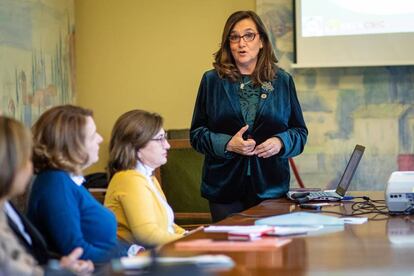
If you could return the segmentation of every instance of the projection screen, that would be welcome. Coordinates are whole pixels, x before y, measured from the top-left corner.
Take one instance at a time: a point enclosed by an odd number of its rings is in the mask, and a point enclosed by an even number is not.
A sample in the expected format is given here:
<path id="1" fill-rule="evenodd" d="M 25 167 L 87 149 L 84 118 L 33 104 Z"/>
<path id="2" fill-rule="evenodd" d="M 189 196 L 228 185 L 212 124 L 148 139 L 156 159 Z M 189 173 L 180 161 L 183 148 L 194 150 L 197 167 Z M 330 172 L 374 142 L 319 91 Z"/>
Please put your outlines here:
<path id="1" fill-rule="evenodd" d="M 292 67 L 333 67 L 366 66 L 414 65 L 414 0 L 295 0 L 296 62 Z"/>

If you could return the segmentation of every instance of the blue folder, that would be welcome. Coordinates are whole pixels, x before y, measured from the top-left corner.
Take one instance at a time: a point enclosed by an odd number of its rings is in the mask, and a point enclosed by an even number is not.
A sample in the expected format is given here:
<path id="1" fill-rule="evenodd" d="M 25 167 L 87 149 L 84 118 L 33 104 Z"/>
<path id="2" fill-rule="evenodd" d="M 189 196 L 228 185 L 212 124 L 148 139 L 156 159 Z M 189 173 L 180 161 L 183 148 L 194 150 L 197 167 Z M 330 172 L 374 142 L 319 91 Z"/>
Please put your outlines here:
<path id="1" fill-rule="evenodd" d="M 344 221 L 336 217 L 318 214 L 307 212 L 294 212 L 288 214 L 273 216 L 261 219 L 255 220 L 255 225 L 259 225 L 282 226 L 288 226 L 292 227 L 299 226 L 320 226 L 318 225 L 327 226 L 344 226 Z"/>

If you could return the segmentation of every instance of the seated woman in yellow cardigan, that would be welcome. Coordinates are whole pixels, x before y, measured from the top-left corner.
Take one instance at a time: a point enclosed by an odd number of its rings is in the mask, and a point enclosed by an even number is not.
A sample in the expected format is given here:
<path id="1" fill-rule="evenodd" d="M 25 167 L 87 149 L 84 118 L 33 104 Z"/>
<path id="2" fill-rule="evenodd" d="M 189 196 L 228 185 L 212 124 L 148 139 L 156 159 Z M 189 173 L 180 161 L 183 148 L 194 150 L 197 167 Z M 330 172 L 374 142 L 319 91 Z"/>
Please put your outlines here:
<path id="1" fill-rule="evenodd" d="M 116 122 L 112 131 L 110 143 L 110 154 L 108 166 L 110 181 L 106 195 L 104 204 L 115 213 L 118 224 L 117 234 L 119 238 L 126 242 L 143 244 L 152 246 L 161 245 L 184 236 L 185 230 L 174 223 L 174 215 L 157 180 L 152 174 L 154 170 L 167 162 L 167 152 L 170 147 L 163 127 L 163 120 L 160 115 L 140 110 L 132 110 L 122 115 Z"/>

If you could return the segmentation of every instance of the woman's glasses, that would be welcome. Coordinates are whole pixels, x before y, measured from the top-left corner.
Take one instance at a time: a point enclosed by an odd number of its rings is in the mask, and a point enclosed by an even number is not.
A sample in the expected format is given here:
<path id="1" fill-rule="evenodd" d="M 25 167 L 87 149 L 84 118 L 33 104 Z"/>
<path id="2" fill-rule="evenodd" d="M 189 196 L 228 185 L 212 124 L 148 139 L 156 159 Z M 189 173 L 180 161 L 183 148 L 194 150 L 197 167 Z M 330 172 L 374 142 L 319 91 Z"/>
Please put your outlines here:
<path id="1" fill-rule="evenodd" d="M 245 42 L 249 42 L 253 41 L 258 33 L 251 32 L 247 32 L 247 33 L 241 36 L 237 34 L 230 34 L 229 37 L 230 42 L 234 43 L 238 43 L 242 38 Z"/>
<path id="2" fill-rule="evenodd" d="M 168 136 L 167 133 L 165 133 L 157 137 L 151 139 L 151 141 L 156 141 L 160 143 L 164 143 L 168 140 Z"/>

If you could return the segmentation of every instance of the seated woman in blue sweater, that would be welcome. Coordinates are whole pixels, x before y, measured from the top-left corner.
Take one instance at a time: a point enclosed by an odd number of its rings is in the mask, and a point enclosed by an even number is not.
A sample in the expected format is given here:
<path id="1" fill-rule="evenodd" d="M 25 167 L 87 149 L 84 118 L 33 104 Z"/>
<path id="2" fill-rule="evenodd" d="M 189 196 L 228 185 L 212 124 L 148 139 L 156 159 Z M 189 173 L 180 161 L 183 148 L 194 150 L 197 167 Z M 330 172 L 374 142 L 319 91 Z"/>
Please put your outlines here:
<path id="1" fill-rule="evenodd" d="M 34 168 L 37 176 L 33 184 L 29 201 L 28 214 L 29 218 L 44 235 L 51 249 L 62 255 L 69 254 L 74 248 L 79 247 L 83 248 L 82 259 L 89 259 L 96 263 L 106 262 L 111 258 L 126 254 L 125 246 L 119 245 L 116 238 L 117 224 L 114 214 L 98 202 L 87 190 L 82 184 L 84 180 L 82 172 L 85 168 L 98 161 L 99 144 L 104 140 L 97 132 L 91 111 L 80 107 L 69 105 L 65 105 L 52 108 L 43 113 L 32 128 L 34 142 L 33 157 Z"/>
<path id="2" fill-rule="evenodd" d="M 0 239 L 1 243 L 0 250 L 0 275 L 76 275 L 90 275 L 94 269 L 92 262 L 78 259 L 82 253 L 82 248 L 77 248 L 70 253 L 70 255 L 62 257 L 59 262 L 60 267 L 59 271 L 55 265 L 53 270 L 48 270 L 49 267 L 44 266 L 51 256 L 48 253 L 47 247 L 42 238 L 37 231 L 21 214 L 18 210 L 14 208 L 10 201 L 11 198 L 18 196 L 25 192 L 28 183 L 32 175 L 32 140 L 30 131 L 19 122 L 14 119 L 0 115 L 0 168 L 2 168 L 0 175 Z M 69 270 L 63 272 L 61 269 Z"/>

